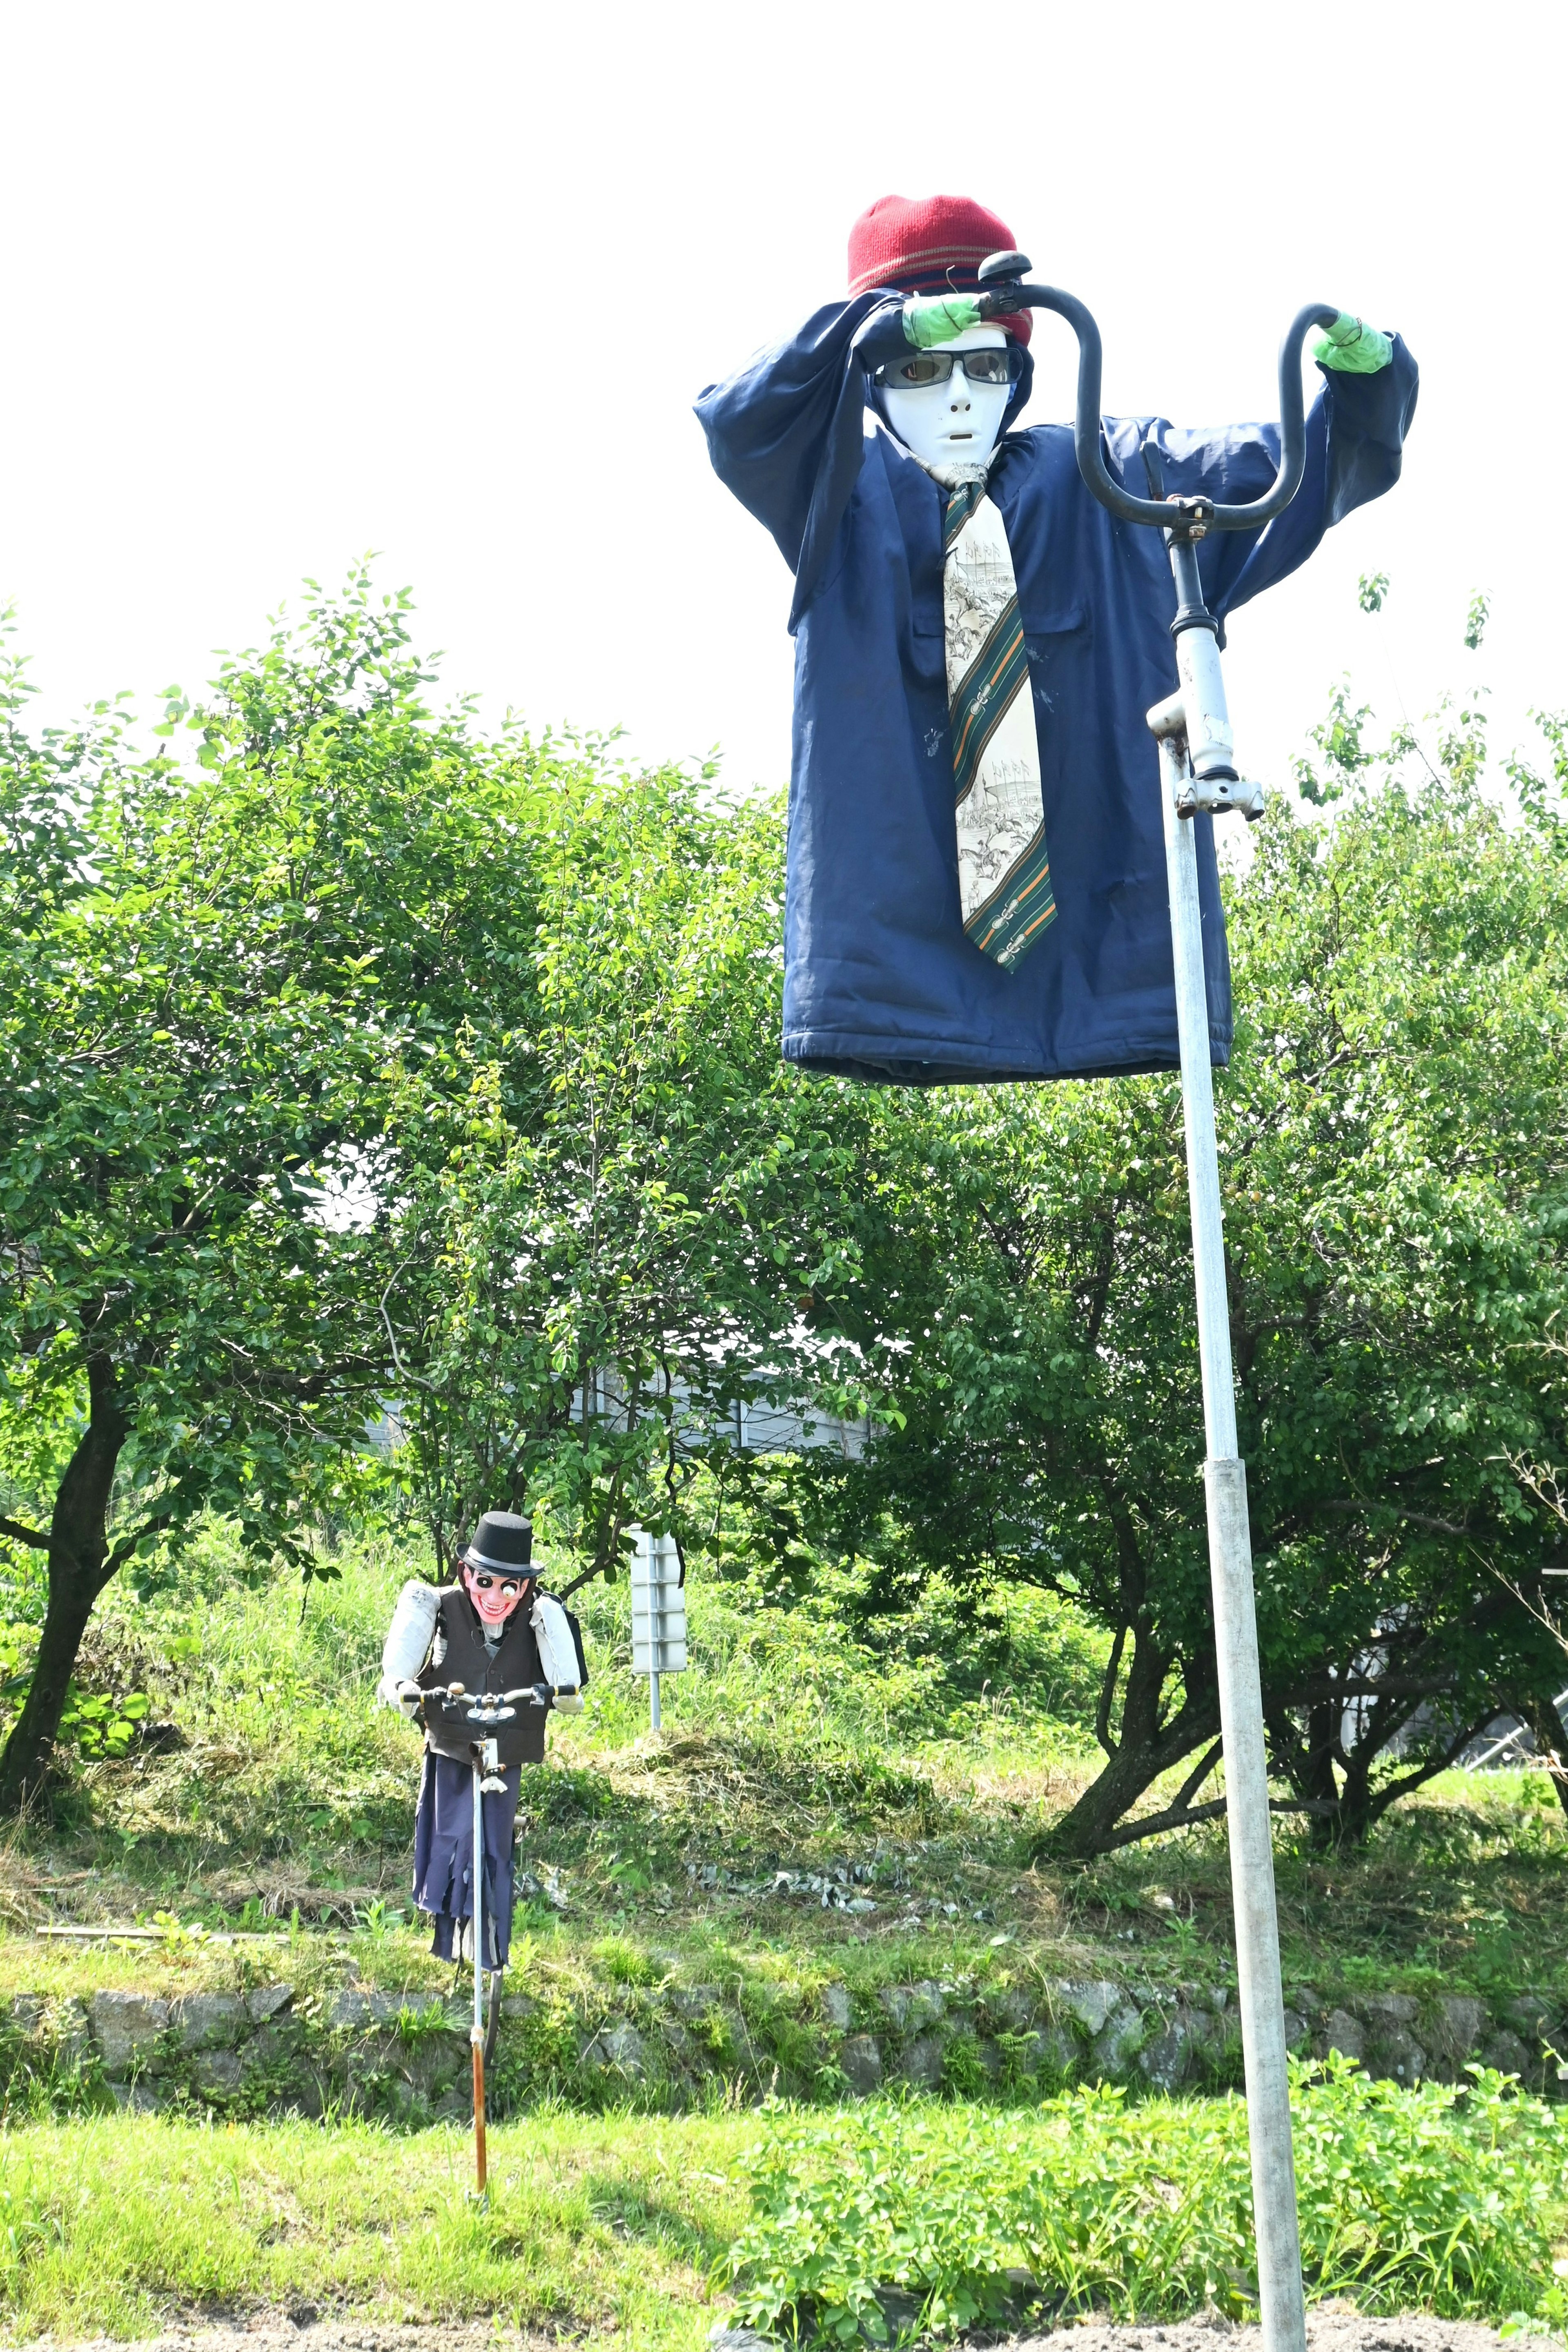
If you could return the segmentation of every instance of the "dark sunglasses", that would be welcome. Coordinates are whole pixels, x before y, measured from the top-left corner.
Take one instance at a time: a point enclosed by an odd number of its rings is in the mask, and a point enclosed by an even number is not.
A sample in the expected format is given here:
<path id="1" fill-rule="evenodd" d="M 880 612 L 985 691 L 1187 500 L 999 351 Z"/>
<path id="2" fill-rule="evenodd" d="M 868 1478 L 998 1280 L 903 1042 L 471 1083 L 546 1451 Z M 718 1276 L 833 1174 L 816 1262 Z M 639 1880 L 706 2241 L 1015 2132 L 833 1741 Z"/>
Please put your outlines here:
<path id="1" fill-rule="evenodd" d="M 1016 344 L 960 352 L 924 352 L 885 362 L 877 368 L 873 380 L 877 384 L 895 388 L 922 388 L 948 382 L 956 363 L 971 382 L 994 384 L 1016 383 L 1022 372 L 1023 354 Z"/>

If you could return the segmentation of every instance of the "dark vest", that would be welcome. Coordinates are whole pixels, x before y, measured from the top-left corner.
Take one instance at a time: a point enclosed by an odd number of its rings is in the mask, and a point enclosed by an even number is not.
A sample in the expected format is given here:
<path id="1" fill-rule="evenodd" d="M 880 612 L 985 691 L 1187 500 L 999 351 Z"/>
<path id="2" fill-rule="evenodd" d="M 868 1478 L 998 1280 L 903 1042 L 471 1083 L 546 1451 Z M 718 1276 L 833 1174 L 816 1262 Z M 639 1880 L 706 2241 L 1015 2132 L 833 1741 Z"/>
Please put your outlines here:
<path id="1" fill-rule="evenodd" d="M 439 1591 L 437 1633 L 446 1635 L 446 1653 L 439 1664 L 428 1661 L 417 1678 L 422 1688 L 434 1691 L 457 1681 L 469 1692 L 500 1692 L 538 1683 L 543 1678 L 536 1640 L 525 1612 L 531 1604 L 526 1599 L 506 1622 L 493 1658 L 487 1651 L 480 1621 L 466 1591 L 458 1584 Z M 544 1761 L 547 1709 L 526 1700 L 516 1702 L 513 1720 L 494 1730 L 501 1767 Z M 470 1763 L 472 1742 L 487 1735 L 468 1722 L 465 1706 L 426 1709 L 427 1743 L 439 1753 Z"/>

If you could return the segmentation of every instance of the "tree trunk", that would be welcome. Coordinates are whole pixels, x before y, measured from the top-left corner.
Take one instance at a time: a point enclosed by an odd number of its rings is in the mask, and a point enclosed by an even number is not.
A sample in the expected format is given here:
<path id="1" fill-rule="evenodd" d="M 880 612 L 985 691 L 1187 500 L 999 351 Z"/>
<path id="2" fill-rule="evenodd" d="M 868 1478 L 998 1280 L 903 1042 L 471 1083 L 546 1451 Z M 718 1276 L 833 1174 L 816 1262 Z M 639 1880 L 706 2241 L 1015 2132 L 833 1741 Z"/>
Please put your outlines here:
<path id="1" fill-rule="evenodd" d="M 1520 1711 L 1531 1733 L 1542 1766 L 1550 1776 L 1564 1812 L 1568 1814 L 1568 1734 L 1564 1730 L 1563 1719 L 1555 1705 L 1555 1693 L 1547 1691 L 1525 1700 Z"/>
<path id="2" fill-rule="evenodd" d="M 98 1356 L 89 1359 L 89 1420 L 59 1485 L 51 1518 L 48 1550 L 48 1602 L 26 1701 L 0 1758 L 0 1814 L 18 1813 L 37 1797 L 46 1780 L 79 1646 L 95 1601 L 104 1583 L 108 1550 L 107 1518 L 116 1465 L 129 1429 L 108 1358 Z"/>
<path id="3" fill-rule="evenodd" d="M 1218 1735 L 1217 1704 L 1211 1691 L 1190 1692 L 1179 1712 L 1168 1724 L 1160 1724 L 1160 1702 L 1170 1661 L 1151 1639 L 1134 1634 L 1133 1654 L 1116 1744 L 1109 1747 L 1107 1765 L 1069 1811 L 1038 1843 L 1038 1853 L 1056 1858 L 1086 1859 L 1110 1849 L 1118 1825 L 1159 1777 Z"/>

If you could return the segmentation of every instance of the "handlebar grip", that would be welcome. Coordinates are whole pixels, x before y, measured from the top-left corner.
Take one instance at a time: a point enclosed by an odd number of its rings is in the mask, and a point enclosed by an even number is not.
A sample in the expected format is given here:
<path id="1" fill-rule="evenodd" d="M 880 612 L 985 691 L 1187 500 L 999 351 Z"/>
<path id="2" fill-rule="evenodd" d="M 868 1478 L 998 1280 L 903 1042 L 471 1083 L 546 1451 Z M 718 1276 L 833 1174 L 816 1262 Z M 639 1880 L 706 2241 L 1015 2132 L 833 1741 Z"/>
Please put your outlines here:
<path id="1" fill-rule="evenodd" d="M 1085 305 L 1060 289 L 1012 281 L 1002 285 L 987 284 L 979 304 L 984 317 L 1002 317 L 1023 309 L 1046 309 L 1061 316 L 1073 330 L 1079 347 L 1074 434 L 1075 452 L 1080 475 L 1096 499 L 1121 520 L 1169 530 L 1174 519 L 1171 503 L 1137 497 L 1110 478 L 1102 455 L 1101 394 L 1102 350 L 1098 325 Z M 1215 504 L 1204 517 L 1205 527 L 1224 530 L 1258 528 L 1284 510 L 1300 487 L 1305 462 L 1304 410 L 1300 373 L 1300 352 L 1309 327 L 1330 325 L 1340 313 L 1334 306 L 1310 302 L 1296 313 L 1280 344 L 1279 366 L 1280 457 L 1273 485 L 1259 499 L 1238 505 Z"/>

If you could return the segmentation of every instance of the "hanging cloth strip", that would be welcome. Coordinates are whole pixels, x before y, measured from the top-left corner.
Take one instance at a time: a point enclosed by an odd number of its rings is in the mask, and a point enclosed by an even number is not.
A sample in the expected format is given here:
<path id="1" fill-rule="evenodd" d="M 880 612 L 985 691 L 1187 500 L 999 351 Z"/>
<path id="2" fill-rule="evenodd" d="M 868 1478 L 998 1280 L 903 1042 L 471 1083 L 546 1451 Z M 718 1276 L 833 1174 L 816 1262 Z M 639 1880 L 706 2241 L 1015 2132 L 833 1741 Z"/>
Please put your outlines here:
<path id="1" fill-rule="evenodd" d="M 1003 520 L 979 478 L 950 489 L 944 519 L 944 626 L 962 917 L 965 932 L 980 950 L 1007 970 L 1017 965 L 1056 915 L 1048 863 L 1033 698 L 1013 564 Z"/>

